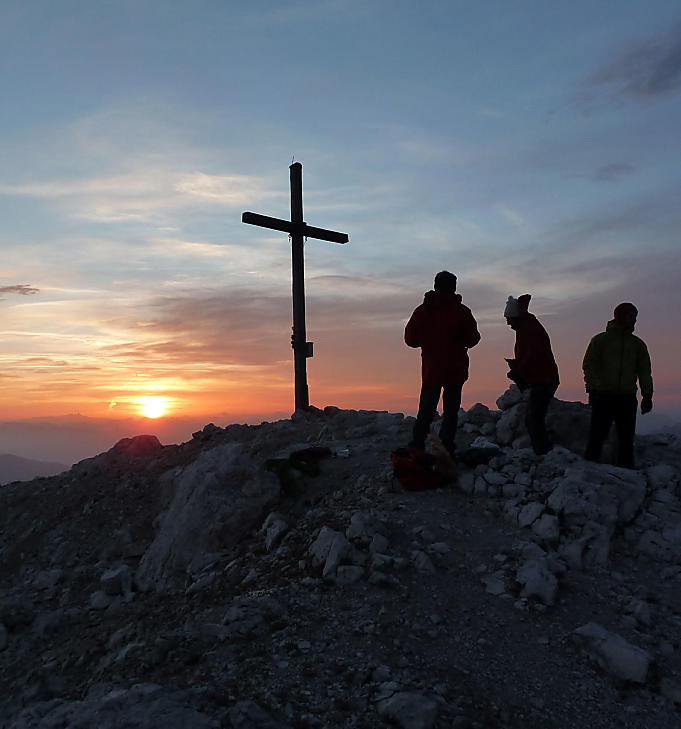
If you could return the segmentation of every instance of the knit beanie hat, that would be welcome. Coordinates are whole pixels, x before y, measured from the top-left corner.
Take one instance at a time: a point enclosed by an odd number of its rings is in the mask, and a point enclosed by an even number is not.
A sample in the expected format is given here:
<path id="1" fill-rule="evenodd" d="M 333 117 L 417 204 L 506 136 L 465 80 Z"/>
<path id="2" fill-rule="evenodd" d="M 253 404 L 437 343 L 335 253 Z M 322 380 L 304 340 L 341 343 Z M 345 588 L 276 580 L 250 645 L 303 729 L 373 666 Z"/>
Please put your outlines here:
<path id="1" fill-rule="evenodd" d="M 623 318 L 630 314 L 638 315 L 638 311 L 636 307 L 631 303 L 625 302 L 618 305 L 614 310 L 614 320 L 620 324 Z"/>
<path id="2" fill-rule="evenodd" d="M 531 294 L 524 294 L 517 298 L 509 296 L 507 300 L 505 309 L 503 314 L 505 318 L 516 318 L 524 316 L 528 312 L 529 302 L 531 298 Z"/>

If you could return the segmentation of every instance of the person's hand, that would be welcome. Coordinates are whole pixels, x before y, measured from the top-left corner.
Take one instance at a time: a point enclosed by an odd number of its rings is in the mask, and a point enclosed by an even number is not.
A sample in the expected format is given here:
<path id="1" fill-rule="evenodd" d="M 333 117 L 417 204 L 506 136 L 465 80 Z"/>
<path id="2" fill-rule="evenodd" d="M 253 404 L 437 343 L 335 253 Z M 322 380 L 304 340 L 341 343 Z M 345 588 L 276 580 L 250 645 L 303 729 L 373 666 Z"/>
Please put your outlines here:
<path id="1" fill-rule="evenodd" d="M 642 414 L 646 414 L 650 412 L 653 407 L 652 400 L 652 396 L 648 396 L 644 395 L 641 400 L 640 410 Z"/>

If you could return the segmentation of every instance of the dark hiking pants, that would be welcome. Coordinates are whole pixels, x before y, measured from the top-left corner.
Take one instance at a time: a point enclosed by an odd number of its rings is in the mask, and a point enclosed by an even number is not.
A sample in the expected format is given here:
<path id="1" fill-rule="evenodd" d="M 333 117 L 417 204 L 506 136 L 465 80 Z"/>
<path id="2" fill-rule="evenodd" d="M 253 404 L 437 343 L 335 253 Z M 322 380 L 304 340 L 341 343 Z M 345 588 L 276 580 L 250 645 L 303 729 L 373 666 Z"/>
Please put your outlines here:
<path id="1" fill-rule="evenodd" d="M 545 455 L 552 447 L 546 431 L 545 420 L 548 407 L 555 393 L 557 386 L 541 384 L 535 384 L 530 386 L 525 418 L 525 423 L 535 455 Z"/>
<path id="2" fill-rule="evenodd" d="M 626 468 L 634 468 L 633 442 L 635 433 L 637 399 L 634 393 L 621 395 L 592 391 L 589 396 L 589 400 L 591 407 L 591 416 L 589 438 L 584 458 L 591 461 L 599 462 L 603 444 L 608 436 L 611 426 L 614 420 L 617 437 L 617 465 Z"/>
<path id="3" fill-rule="evenodd" d="M 459 384 L 440 386 L 428 385 L 424 383 L 421 389 L 418 412 L 413 431 L 411 446 L 424 449 L 426 437 L 429 433 L 431 424 L 436 414 L 437 407 L 442 391 L 443 411 L 443 416 L 439 434 L 440 440 L 453 457 L 455 449 L 455 438 L 461 401 L 463 383 Z"/>

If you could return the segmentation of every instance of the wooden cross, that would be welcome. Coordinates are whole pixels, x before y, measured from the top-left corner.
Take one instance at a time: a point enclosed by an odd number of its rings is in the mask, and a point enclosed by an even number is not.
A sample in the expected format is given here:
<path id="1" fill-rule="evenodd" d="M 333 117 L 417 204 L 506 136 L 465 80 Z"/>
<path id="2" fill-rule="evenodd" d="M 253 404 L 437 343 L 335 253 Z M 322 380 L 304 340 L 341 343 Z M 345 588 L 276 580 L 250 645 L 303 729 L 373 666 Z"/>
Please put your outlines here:
<path id="1" fill-rule="evenodd" d="M 285 232 L 290 235 L 292 243 L 292 287 L 293 309 L 293 333 L 291 341 L 294 353 L 295 401 L 295 411 L 309 409 L 309 397 L 306 368 L 306 359 L 313 356 L 313 343 L 306 341 L 304 276 L 304 237 L 313 238 L 342 244 L 347 243 L 349 239 L 347 234 L 309 226 L 304 222 L 303 215 L 302 186 L 302 163 L 293 163 L 290 168 L 291 220 L 285 220 L 248 212 L 242 213 L 242 222 Z"/>

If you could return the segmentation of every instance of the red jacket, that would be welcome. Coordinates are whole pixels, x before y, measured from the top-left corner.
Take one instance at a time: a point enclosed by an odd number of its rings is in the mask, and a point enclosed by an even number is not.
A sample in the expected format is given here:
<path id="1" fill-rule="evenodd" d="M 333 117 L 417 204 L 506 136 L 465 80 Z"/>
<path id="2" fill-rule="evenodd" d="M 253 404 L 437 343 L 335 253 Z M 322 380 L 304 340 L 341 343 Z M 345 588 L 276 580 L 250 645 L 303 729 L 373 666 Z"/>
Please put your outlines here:
<path id="1" fill-rule="evenodd" d="M 558 369 L 553 355 L 549 336 L 542 325 L 533 314 L 527 313 L 519 320 L 516 330 L 515 355 L 515 362 L 513 368 L 519 377 L 529 385 L 538 384 L 553 385 L 558 386 L 559 382 Z"/>
<path id="2" fill-rule="evenodd" d="M 415 309 L 405 329 L 405 341 L 408 346 L 422 349 L 422 380 L 424 384 L 439 386 L 451 384 L 463 384 L 468 378 L 468 368 L 469 362 L 467 349 L 476 345 L 480 340 L 477 324 L 469 308 L 461 303 L 461 295 L 454 293 L 430 291 L 425 294 L 423 303 Z"/>

